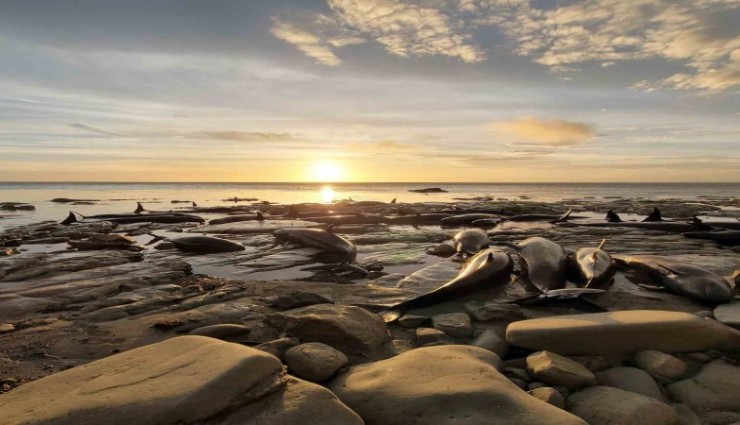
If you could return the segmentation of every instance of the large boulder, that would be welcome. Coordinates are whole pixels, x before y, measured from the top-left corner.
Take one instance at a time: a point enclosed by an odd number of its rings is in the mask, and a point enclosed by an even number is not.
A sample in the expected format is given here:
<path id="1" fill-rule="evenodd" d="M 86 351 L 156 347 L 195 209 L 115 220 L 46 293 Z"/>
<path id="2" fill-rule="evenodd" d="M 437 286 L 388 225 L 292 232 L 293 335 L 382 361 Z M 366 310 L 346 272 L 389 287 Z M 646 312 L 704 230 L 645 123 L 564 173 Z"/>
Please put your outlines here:
<path id="1" fill-rule="evenodd" d="M 618 366 L 620 367 L 610 368 L 596 373 L 597 380 L 600 385 L 605 386 L 613 387 L 650 397 L 660 401 L 665 401 L 659 386 L 653 378 L 645 371 L 639 368 Z"/>
<path id="2" fill-rule="evenodd" d="M 720 305 L 714 309 L 713 314 L 716 320 L 726 325 L 731 326 L 736 328 L 740 328 L 740 301 L 734 301 L 727 304 Z"/>
<path id="3" fill-rule="evenodd" d="M 288 366 L 292 372 L 301 377 L 310 381 L 319 382 L 326 380 L 336 373 L 340 369 L 349 363 L 348 358 L 341 352 L 327 345 L 320 343 L 305 343 L 289 349 L 285 354 L 285 359 Z"/>
<path id="4" fill-rule="evenodd" d="M 36 424 L 73 425 L 90 424 L 127 425 L 131 424 L 144 425 L 191 424 L 208 419 L 226 410 L 248 403 L 256 398 L 279 388 L 282 377 L 282 365 L 277 358 L 261 351 L 203 336 L 183 336 L 117 354 L 88 364 L 54 374 L 22 386 L 0 397 L 0 416 L 4 425 L 32 425 Z"/>
<path id="5" fill-rule="evenodd" d="M 727 362 L 721 359 L 707 363 L 696 376 L 668 385 L 667 390 L 672 397 L 698 411 L 706 409 L 740 411 L 740 371 L 740 367 Z"/>
<path id="6" fill-rule="evenodd" d="M 597 381 L 595 375 L 588 369 L 580 363 L 557 354 L 546 351 L 541 351 L 529 355 L 526 360 L 528 372 L 535 378 L 545 383 L 564 386 L 569 389 L 574 389 L 586 386 L 596 385 Z"/>
<path id="7" fill-rule="evenodd" d="M 384 320 L 379 316 L 356 306 L 325 304 L 318 304 L 277 313 L 270 317 L 271 322 L 285 331 L 288 335 L 298 338 L 302 341 L 319 342 L 329 345 L 345 353 L 352 354 L 361 354 L 371 356 L 378 353 L 387 340 L 387 330 Z"/>
<path id="8" fill-rule="evenodd" d="M 364 425 L 363 421 L 359 416 L 340 401 L 328 390 L 318 385 L 290 377 L 289 381 L 285 387 L 257 401 L 223 415 L 205 422 L 204 425 L 308 425 L 312 424 L 331 425 Z"/>
<path id="9" fill-rule="evenodd" d="M 594 386 L 573 394 L 566 401 L 567 409 L 571 412 L 585 420 L 591 425 L 647 424 L 654 425 L 679 425 L 678 415 L 673 408 L 666 404 L 649 397 L 615 388 L 603 386 Z"/>
<path id="10" fill-rule="evenodd" d="M 636 310 L 602 313 L 558 316 L 513 322 L 507 327 L 506 334 L 507 342 L 511 345 L 532 350 L 549 350 L 565 355 L 588 355 L 595 354 L 616 355 L 651 349 L 667 352 L 681 352 L 704 351 L 711 348 L 722 348 L 731 349 L 740 347 L 740 332 L 715 321 L 704 319 L 690 313 L 667 311 Z"/>
<path id="11" fill-rule="evenodd" d="M 499 372 L 500 358 L 490 351 L 476 347 L 456 345 L 421 348 L 409 351 L 387 360 L 353 367 L 330 383 L 329 388 L 346 404 L 361 416 L 367 425 L 406 425 L 414 423 L 429 425 L 443 425 L 464 423 L 468 425 L 526 424 L 561 425 L 586 425 L 583 421 L 568 413 L 527 394 Z"/>

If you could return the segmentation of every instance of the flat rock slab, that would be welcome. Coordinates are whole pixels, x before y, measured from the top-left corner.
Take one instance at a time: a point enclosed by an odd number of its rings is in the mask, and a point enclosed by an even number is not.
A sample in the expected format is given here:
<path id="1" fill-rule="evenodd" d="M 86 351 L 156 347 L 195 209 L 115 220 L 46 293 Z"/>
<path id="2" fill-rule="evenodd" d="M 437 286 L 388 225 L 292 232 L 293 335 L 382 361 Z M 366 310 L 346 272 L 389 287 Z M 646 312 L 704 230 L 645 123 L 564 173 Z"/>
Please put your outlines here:
<path id="1" fill-rule="evenodd" d="M 330 383 L 329 388 L 346 404 L 361 416 L 367 425 L 406 425 L 410 424 L 439 425 L 465 424 L 470 425 L 515 425 L 519 424 L 570 425 L 586 425 L 579 418 L 527 394 L 499 372 L 500 358 L 490 351 L 475 347 L 456 345 L 414 349 L 387 360 L 354 367 Z"/>
<path id="2" fill-rule="evenodd" d="M 701 411 L 706 409 L 740 411 L 740 366 L 733 365 L 723 360 L 719 359 L 706 364 L 696 376 L 667 386 L 667 391 L 672 397 L 689 406 L 696 411 Z"/>
<path id="3" fill-rule="evenodd" d="M 740 301 L 736 301 L 726 304 L 722 304 L 715 308 L 713 314 L 717 321 L 722 323 L 736 328 L 740 328 Z"/>
<path id="4" fill-rule="evenodd" d="M 203 425 L 309 425 L 313 424 L 330 425 L 364 425 L 363 421 L 359 416 L 340 401 L 337 397 L 324 387 L 294 378 L 291 378 L 285 388 L 275 392 L 260 400 L 237 409 L 229 414 L 206 421 Z"/>
<path id="5" fill-rule="evenodd" d="M 740 347 L 740 332 L 713 320 L 709 320 L 687 313 L 668 311 L 635 310 L 616 312 L 559 316 L 513 322 L 507 328 L 506 334 L 507 342 L 511 345 L 532 350 L 548 350 L 564 355 L 616 355 L 651 349 L 667 352 L 688 352 L 703 351 L 713 348 L 723 348 L 730 349 Z"/>
<path id="6" fill-rule="evenodd" d="M 582 387 L 596 385 L 597 381 L 595 376 L 591 371 L 581 364 L 575 361 L 551 352 L 545 351 L 541 351 L 529 355 L 526 360 L 528 372 L 535 378 L 543 382 L 555 385 L 561 385 L 570 389 L 574 389 Z"/>
<path id="7" fill-rule="evenodd" d="M 381 317 L 359 307 L 353 306 L 326 304 L 319 304 L 277 313 L 270 317 L 270 321 L 276 326 L 285 330 L 288 335 L 298 338 L 302 341 L 313 342 L 320 342 L 331 346 L 345 353 L 371 355 L 379 351 L 387 339 L 387 326 Z"/>
<path id="8" fill-rule="evenodd" d="M 202 336 L 183 336 L 124 352 L 26 384 L 0 397 L 0 416 L 4 425 L 37 424 L 71 425 L 90 424 L 125 425 L 135 424 L 140 425 L 192 424 L 209 418 L 224 410 L 249 402 L 255 396 L 277 389 L 283 366 L 277 358 L 261 351 Z"/>
<path id="9" fill-rule="evenodd" d="M 675 410 L 666 404 L 649 397 L 615 388 L 603 386 L 594 386 L 572 395 L 567 400 L 567 410 L 586 420 L 591 425 L 647 424 L 654 425 L 679 425 L 679 418 Z"/>

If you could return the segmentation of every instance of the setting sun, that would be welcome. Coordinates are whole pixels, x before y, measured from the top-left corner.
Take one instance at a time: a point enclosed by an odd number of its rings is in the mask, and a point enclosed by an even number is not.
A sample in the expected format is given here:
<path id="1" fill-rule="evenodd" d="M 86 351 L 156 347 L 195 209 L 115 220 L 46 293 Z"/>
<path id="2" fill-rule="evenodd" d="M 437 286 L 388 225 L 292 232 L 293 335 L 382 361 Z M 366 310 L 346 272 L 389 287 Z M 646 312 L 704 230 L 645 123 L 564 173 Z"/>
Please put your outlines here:
<path id="1" fill-rule="evenodd" d="M 309 169 L 308 178 L 310 181 L 323 182 L 334 182 L 341 181 L 345 176 L 344 170 L 336 163 L 331 161 L 321 161 L 311 164 Z"/>

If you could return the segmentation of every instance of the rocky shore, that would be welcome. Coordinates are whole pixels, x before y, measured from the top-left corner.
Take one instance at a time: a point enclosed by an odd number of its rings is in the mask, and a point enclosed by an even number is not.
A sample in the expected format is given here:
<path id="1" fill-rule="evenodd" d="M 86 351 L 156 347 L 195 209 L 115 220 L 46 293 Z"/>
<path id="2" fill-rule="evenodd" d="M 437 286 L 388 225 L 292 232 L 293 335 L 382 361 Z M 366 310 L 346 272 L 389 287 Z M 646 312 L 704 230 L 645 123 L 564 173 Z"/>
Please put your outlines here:
<path id="1" fill-rule="evenodd" d="M 714 233 L 732 231 L 740 199 L 706 201 L 578 200 L 554 203 L 468 199 L 453 203 L 402 204 L 343 201 L 334 204 L 189 207 L 176 211 L 211 222 L 162 219 L 170 212 L 149 212 L 151 221 L 117 217 L 83 218 L 71 225 L 48 222 L 3 229 L 0 238 L 0 332 L 0 416 L 3 424 L 384 424 L 734 424 L 740 422 L 740 305 L 736 289 L 740 259 L 737 244 L 686 237 L 672 225 L 659 228 L 602 225 L 605 213 L 611 210 L 636 223 L 658 206 L 666 223 L 684 224 L 701 215 Z M 547 239 L 570 257 L 607 239 L 603 249 L 619 264 L 607 285 L 595 293 L 561 297 L 557 288 L 533 288 L 533 264 L 517 246 L 534 237 Z M 476 287 L 426 306 L 402 311 L 397 320 L 383 320 L 386 309 L 431 292 L 456 278 L 477 254 L 458 251 L 456 234 L 476 227 L 486 233 L 479 249 L 501 250 L 514 261 L 514 272 L 503 281 L 480 280 Z M 730 297 L 721 301 L 687 290 L 710 284 L 729 287 Z M 338 238 L 293 232 L 285 243 L 277 239 L 282 229 L 317 229 L 321 235 L 327 230 Z M 636 268 L 632 257 L 669 270 L 660 277 Z M 221 253 L 202 253 L 210 238 L 225 239 L 240 246 L 218 243 Z M 570 293 L 584 289 L 562 264 Z M 559 219 L 568 209 L 575 218 Z M 521 302 L 535 295 L 538 303 Z"/>

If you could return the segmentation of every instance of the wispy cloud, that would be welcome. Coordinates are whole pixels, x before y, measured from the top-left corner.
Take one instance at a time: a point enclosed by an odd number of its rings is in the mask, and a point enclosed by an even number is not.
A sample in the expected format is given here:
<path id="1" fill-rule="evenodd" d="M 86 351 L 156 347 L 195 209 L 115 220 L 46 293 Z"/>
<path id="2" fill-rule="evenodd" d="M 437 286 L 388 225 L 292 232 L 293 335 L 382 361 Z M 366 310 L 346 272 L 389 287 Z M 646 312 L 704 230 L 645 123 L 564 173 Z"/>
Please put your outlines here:
<path id="1" fill-rule="evenodd" d="M 496 122 L 491 125 L 493 129 L 515 138 L 522 142 L 527 143 L 554 146 L 564 146 L 580 144 L 594 138 L 597 135 L 595 129 L 587 124 L 556 119 L 544 120 L 534 117 L 523 117 L 514 121 L 506 122 Z"/>
<path id="2" fill-rule="evenodd" d="M 126 135 L 109 131 L 95 127 L 79 123 L 70 123 L 69 126 L 75 128 L 87 131 L 93 133 L 117 137 L 126 137 Z"/>

